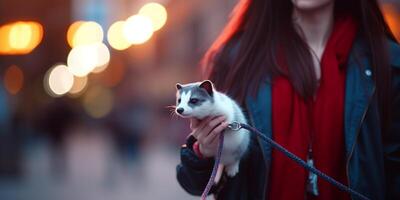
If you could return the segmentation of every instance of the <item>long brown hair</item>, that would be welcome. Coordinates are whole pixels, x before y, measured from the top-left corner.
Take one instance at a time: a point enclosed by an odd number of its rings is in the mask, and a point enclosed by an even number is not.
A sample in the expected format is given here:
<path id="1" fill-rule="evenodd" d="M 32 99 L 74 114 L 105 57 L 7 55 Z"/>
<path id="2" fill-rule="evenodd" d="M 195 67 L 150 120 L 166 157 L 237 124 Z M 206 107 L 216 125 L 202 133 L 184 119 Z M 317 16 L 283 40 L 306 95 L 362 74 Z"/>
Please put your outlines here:
<path id="1" fill-rule="evenodd" d="M 262 81 L 277 75 L 284 75 L 288 77 L 296 91 L 305 98 L 312 96 L 317 88 L 317 83 L 311 55 L 308 46 L 294 28 L 292 17 L 293 5 L 291 0 L 240 0 L 233 12 L 230 20 L 218 38 L 207 52 L 202 61 L 202 65 L 207 78 L 213 81 L 218 89 L 229 93 L 241 103 L 249 93 L 254 95 Z M 387 46 L 387 38 L 395 40 L 383 17 L 376 0 L 335 0 L 335 13 L 342 13 L 351 14 L 359 24 L 359 34 L 364 40 L 371 55 L 371 62 L 374 72 L 374 77 L 377 87 L 378 100 L 384 124 L 388 121 L 390 100 L 391 78 L 391 71 Z M 287 62 L 287 73 L 280 71 L 276 59 L 278 44 L 280 52 L 282 50 Z"/>

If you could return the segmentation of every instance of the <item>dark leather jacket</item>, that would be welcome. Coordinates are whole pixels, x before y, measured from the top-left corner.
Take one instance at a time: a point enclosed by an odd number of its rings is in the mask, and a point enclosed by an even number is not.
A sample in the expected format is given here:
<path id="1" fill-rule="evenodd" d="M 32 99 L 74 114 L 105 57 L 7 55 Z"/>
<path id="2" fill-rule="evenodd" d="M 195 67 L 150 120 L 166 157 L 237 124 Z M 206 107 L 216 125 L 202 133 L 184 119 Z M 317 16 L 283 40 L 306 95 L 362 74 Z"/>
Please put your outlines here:
<path id="1" fill-rule="evenodd" d="M 347 67 L 345 97 L 345 130 L 346 172 L 350 187 L 370 198 L 379 200 L 388 199 L 400 199 L 400 46 L 396 43 L 389 40 L 390 63 L 392 67 L 392 102 L 391 106 L 392 122 L 388 134 L 382 138 L 380 127 L 377 98 L 375 91 L 375 84 L 372 78 L 372 71 L 367 51 L 362 40 L 358 38 L 352 48 Z M 219 184 L 213 187 L 212 191 L 218 199 L 253 200 L 257 199 L 265 200 L 268 187 L 268 178 L 271 161 L 271 146 L 256 136 L 252 135 L 249 149 L 246 155 L 241 160 L 239 173 L 233 179 L 224 175 Z M 177 167 L 177 180 L 186 191 L 194 195 L 201 194 L 209 178 L 212 169 L 213 159 L 199 159 L 193 152 L 191 148 L 195 138 L 189 138 L 186 145 L 181 147 L 181 162 Z M 250 124 L 271 138 L 271 87 L 268 81 L 262 83 L 256 98 L 249 96 L 246 101 L 246 105 L 244 109 L 247 114 Z M 354 195 L 351 199 L 357 199 Z"/>

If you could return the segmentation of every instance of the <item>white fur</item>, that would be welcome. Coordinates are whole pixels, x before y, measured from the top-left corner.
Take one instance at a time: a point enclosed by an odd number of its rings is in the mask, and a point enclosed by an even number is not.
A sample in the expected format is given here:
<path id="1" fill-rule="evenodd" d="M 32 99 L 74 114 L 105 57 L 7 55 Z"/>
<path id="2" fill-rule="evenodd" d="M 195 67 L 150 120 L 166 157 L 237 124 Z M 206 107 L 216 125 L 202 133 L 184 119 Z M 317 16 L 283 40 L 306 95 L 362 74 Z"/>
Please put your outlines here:
<path id="1" fill-rule="evenodd" d="M 227 122 L 231 123 L 235 121 L 241 123 L 247 123 L 246 119 L 241 109 L 237 103 L 232 99 L 226 95 L 213 89 L 213 94 L 214 102 L 209 101 L 203 102 L 201 106 L 197 106 L 192 109 L 184 103 L 188 102 L 188 98 L 190 98 L 190 92 L 185 93 L 181 95 L 181 103 L 177 106 L 185 108 L 185 110 L 182 117 L 188 118 L 189 117 L 195 117 L 199 119 L 202 119 L 208 116 L 217 116 L 221 115 L 226 116 Z M 246 151 L 248 147 L 250 139 L 250 134 L 247 130 L 243 129 L 237 131 L 233 131 L 227 128 L 224 133 L 224 145 L 221 158 L 221 163 L 225 166 L 225 170 L 230 177 L 234 176 L 238 173 L 240 160 Z M 200 85 L 199 81 L 198 83 L 191 83 L 194 84 Z"/>
<path id="2" fill-rule="evenodd" d="M 225 170 L 229 176 L 233 177 L 238 173 L 239 169 L 239 165 L 240 159 L 244 154 L 247 149 L 250 139 L 250 133 L 246 130 L 242 129 L 238 131 L 233 131 L 227 128 L 224 133 L 224 146 L 221 158 L 221 163 L 225 165 Z M 220 115 L 224 115 L 229 123 L 236 121 L 240 123 L 247 123 L 246 119 L 242 111 L 236 102 L 224 94 L 214 90 L 214 105 L 212 106 L 210 115 L 215 116 Z"/>
<path id="3" fill-rule="evenodd" d="M 184 109 L 184 113 L 182 114 L 190 116 L 192 112 L 192 108 L 189 106 L 188 106 L 186 102 L 188 102 L 191 96 L 191 91 L 187 91 L 189 92 L 186 92 L 182 94 L 181 93 L 180 99 L 181 97 L 181 102 L 178 106 Z"/>

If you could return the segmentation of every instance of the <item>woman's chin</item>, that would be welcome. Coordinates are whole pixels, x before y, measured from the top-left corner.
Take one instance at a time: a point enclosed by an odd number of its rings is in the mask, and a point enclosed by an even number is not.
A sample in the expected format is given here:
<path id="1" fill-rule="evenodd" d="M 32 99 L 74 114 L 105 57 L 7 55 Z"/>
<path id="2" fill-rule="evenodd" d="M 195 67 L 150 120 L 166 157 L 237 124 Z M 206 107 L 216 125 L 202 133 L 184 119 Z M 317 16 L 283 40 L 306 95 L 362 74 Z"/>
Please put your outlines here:
<path id="1" fill-rule="evenodd" d="M 292 2 L 294 6 L 294 8 L 300 11 L 309 11 L 318 10 L 321 8 L 325 7 L 330 4 L 334 2 L 333 0 L 292 0 Z"/>

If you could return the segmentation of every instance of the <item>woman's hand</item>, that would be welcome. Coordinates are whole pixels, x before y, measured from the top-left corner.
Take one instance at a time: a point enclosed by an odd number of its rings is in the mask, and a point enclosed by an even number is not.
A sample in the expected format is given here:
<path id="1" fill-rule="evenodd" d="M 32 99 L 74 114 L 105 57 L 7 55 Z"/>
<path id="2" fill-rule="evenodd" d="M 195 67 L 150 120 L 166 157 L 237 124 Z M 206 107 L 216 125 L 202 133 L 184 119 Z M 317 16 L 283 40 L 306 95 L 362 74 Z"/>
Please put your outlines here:
<path id="1" fill-rule="evenodd" d="M 190 121 L 190 127 L 192 131 L 192 135 L 196 138 L 199 144 L 199 149 L 201 153 L 204 157 L 211 157 L 215 156 L 217 151 L 219 138 L 219 134 L 226 128 L 227 128 L 229 124 L 224 116 L 218 116 L 216 117 L 207 117 L 203 120 L 199 120 L 192 118 Z"/>

